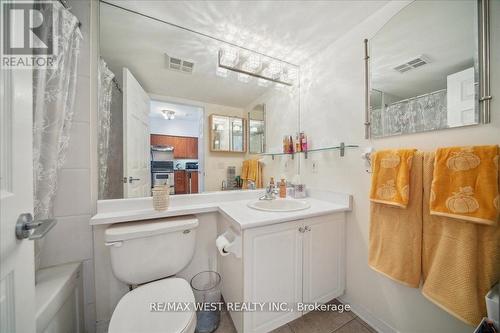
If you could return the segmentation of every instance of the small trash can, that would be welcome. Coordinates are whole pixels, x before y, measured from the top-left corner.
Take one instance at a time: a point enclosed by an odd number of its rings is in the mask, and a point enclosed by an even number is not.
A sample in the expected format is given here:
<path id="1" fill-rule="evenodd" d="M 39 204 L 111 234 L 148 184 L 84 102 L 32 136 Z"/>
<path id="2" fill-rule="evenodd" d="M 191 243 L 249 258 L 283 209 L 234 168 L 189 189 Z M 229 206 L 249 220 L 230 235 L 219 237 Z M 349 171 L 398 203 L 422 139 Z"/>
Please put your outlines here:
<path id="1" fill-rule="evenodd" d="M 197 317 L 196 332 L 201 333 L 210 333 L 215 331 L 219 325 L 220 319 L 220 312 L 218 307 L 211 306 L 210 303 L 215 304 L 221 302 L 221 293 L 220 289 L 221 283 L 221 277 L 216 271 L 204 271 L 195 275 L 191 280 L 191 285 L 195 298 L 196 303 L 198 303 L 200 307 L 197 311 Z"/>

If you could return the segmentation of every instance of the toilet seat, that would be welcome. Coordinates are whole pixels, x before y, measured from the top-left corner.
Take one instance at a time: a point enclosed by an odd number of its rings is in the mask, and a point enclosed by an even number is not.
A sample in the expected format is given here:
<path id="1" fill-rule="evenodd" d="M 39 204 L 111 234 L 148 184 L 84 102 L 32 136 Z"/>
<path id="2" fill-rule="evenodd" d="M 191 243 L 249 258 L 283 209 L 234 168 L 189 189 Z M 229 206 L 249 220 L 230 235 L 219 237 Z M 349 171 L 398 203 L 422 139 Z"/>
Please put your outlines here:
<path id="1" fill-rule="evenodd" d="M 179 278 L 168 278 L 143 285 L 131 291 L 121 298 L 112 315 L 108 331 L 110 333 L 152 333 L 156 332 L 169 333 L 193 333 L 196 326 L 196 312 L 192 311 L 195 300 L 193 293 L 187 281 Z M 164 308 L 157 307 L 157 311 L 151 311 L 151 303 L 158 303 L 163 304 L 173 302 L 188 303 L 192 303 L 190 311 L 169 312 Z"/>

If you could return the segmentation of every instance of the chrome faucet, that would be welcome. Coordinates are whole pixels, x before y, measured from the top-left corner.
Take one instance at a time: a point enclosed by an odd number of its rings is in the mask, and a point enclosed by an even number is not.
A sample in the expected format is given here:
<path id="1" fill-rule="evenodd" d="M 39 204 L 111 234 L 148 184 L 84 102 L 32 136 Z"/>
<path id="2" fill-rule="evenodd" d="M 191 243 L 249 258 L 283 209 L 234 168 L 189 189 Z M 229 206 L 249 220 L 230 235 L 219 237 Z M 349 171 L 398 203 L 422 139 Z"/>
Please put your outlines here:
<path id="1" fill-rule="evenodd" d="M 256 188 L 256 183 L 252 180 L 248 180 L 247 185 L 247 189 L 251 190 L 255 190 Z"/>
<path id="2" fill-rule="evenodd" d="M 266 188 L 266 191 L 264 196 L 260 197 L 259 200 L 272 200 L 276 199 L 276 195 L 279 193 L 273 181 L 272 180 Z"/>

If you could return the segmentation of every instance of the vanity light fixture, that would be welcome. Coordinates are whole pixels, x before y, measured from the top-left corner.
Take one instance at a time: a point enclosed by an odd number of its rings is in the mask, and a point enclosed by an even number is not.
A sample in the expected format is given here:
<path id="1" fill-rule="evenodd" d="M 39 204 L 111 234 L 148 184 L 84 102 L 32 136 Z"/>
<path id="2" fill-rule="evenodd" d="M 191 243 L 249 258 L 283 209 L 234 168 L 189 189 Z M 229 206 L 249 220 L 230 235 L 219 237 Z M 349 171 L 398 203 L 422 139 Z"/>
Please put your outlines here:
<path id="1" fill-rule="evenodd" d="M 237 49 L 232 47 L 225 47 L 225 48 L 219 50 L 219 64 L 225 66 L 229 67 L 238 65 L 239 60 L 239 53 Z M 223 66 L 218 66 L 221 67 Z"/>
<path id="2" fill-rule="evenodd" d="M 297 78 L 297 69 L 288 63 L 260 55 L 258 53 L 246 50 L 240 50 L 234 47 L 224 47 L 219 49 L 218 56 L 218 67 L 216 72 L 218 76 L 227 77 L 227 70 L 229 70 L 238 73 L 238 80 L 247 83 L 251 77 L 257 77 L 259 86 L 267 86 L 264 81 L 275 83 L 284 86 L 292 86 Z M 226 70 L 225 72 L 220 70 Z"/>
<path id="3" fill-rule="evenodd" d="M 165 119 L 170 120 L 176 119 L 175 118 L 175 111 L 171 110 L 161 110 L 162 113 Z"/>

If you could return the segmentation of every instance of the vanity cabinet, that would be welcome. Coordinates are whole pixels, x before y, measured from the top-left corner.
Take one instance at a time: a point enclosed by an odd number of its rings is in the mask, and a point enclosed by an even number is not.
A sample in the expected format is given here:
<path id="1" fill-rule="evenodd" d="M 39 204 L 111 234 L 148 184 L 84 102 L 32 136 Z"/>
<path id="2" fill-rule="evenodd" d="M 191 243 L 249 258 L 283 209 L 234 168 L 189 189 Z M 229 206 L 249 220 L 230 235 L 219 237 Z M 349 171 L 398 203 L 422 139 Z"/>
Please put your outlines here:
<path id="1" fill-rule="evenodd" d="M 297 303 L 325 303 L 343 294 L 345 282 L 344 245 L 345 213 L 337 213 L 327 215 L 243 230 L 243 257 L 238 259 L 230 255 L 221 258 L 221 271 L 223 278 L 223 295 L 227 302 L 284 302 L 293 307 Z M 258 311 L 230 312 L 239 333 L 269 332 L 305 314 L 295 309 L 289 312 L 276 311 L 264 312 Z M 241 287 L 244 293 L 236 292 Z"/>

